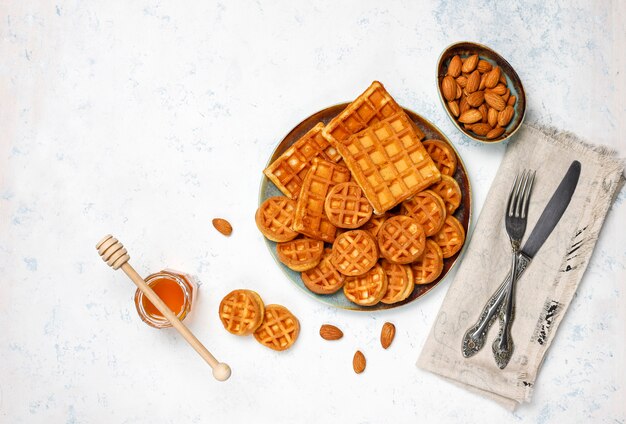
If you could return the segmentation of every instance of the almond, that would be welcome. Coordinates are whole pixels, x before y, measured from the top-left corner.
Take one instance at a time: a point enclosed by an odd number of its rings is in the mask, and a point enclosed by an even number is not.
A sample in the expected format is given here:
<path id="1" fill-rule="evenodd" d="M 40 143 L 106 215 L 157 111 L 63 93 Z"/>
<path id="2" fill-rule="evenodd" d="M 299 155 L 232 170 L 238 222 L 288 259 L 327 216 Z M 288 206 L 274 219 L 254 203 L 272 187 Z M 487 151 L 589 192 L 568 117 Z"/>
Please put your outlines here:
<path id="1" fill-rule="evenodd" d="M 212 223 L 216 230 L 220 232 L 222 234 L 226 236 L 228 236 L 232 234 L 233 229 L 231 225 L 227 220 L 220 218 L 216 218 L 212 220 Z"/>
<path id="2" fill-rule="evenodd" d="M 466 85 L 465 89 L 468 93 L 472 93 L 479 89 L 480 82 L 481 76 L 479 72 L 478 71 L 474 71 L 470 76 L 468 79 L 467 85 Z"/>
<path id="3" fill-rule="evenodd" d="M 456 92 L 455 99 L 459 99 L 463 93 L 463 90 L 457 83 L 456 88 Z"/>
<path id="4" fill-rule="evenodd" d="M 451 60 L 448 67 L 447 74 L 455 78 L 458 77 L 461 73 L 461 69 L 463 65 L 461 58 L 457 55 L 455 55 Z"/>
<path id="5" fill-rule="evenodd" d="M 480 73 L 484 73 L 488 72 L 492 70 L 492 65 L 488 62 L 485 60 L 481 60 L 483 59 L 479 60 L 477 65 L 477 69 Z"/>
<path id="6" fill-rule="evenodd" d="M 455 101 L 451 101 L 453 102 L 448 102 L 448 107 L 451 113 L 456 117 L 458 117 L 460 114 L 460 109 L 458 103 Z"/>
<path id="7" fill-rule="evenodd" d="M 362 373 L 365 369 L 366 365 L 366 360 L 362 352 L 360 351 L 356 351 L 353 358 L 353 366 L 354 372 L 358 374 Z"/>
<path id="8" fill-rule="evenodd" d="M 477 109 L 469 109 L 461 114 L 458 118 L 459 122 L 470 124 L 476 123 L 482 119 L 482 115 L 481 112 Z"/>
<path id="9" fill-rule="evenodd" d="M 500 83 L 507 85 L 506 75 L 505 77 L 505 75 L 501 73 L 499 80 Z"/>
<path id="10" fill-rule="evenodd" d="M 486 74 L 485 87 L 488 88 L 494 88 L 498 84 L 500 77 L 500 75 L 501 71 L 499 66 L 495 66 L 490 72 Z"/>
<path id="11" fill-rule="evenodd" d="M 498 125 L 502 127 L 506 127 L 514 116 L 514 110 L 512 106 L 506 106 L 503 110 L 499 112 L 497 121 Z"/>
<path id="12" fill-rule="evenodd" d="M 478 90 L 484 90 L 485 88 L 485 83 L 487 74 L 482 74 Z"/>
<path id="13" fill-rule="evenodd" d="M 390 346 L 395 336 L 395 327 L 393 323 L 386 322 L 383 326 L 381 332 L 380 341 L 383 348 L 386 349 Z"/>
<path id="14" fill-rule="evenodd" d="M 455 79 L 450 76 L 445 76 L 442 81 L 442 86 L 441 84 L 442 92 L 443 96 L 449 101 L 453 101 L 455 99 L 457 91 L 457 85 Z"/>
<path id="15" fill-rule="evenodd" d="M 337 340 L 343 338 L 343 332 L 337 327 L 333 325 L 325 324 L 320 327 L 319 333 L 322 338 L 326 340 Z"/>
<path id="16" fill-rule="evenodd" d="M 507 102 L 507 105 L 512 106 L 515 104 L 516 100 L 516 96 L 510 96 Z"/>
<path id="17" fill-rule="evenodd" d="M 497 124 L 498 116 L 499 112 L 496 110 L 492 108 L 489 108 L 488 111 L 488 122 L 491 127 L 495 127 Z"/>
<path id="18" fill-rule="evenodd" d="M 485 95 L 485 102 L 491 107 L 499 111 L 503 110 L 506 106 L 506 102 L 501 97 L 494 93 L 490 92 L 486 92 Z"/>
<path id="19" fill-rule="evenodd" d="M 486 94 L 482 91 L 476 91 L 467 96 L 467 100 L 468 104 L 473 107 L 479 107 L 484 101 L 484 94 Z"/>
<path id="20" fill-rule="evenodd" d="M 492 130 L 492 127 L 487 123 L 477 123 L 470 126 L 470 130 L 474 132 L 476 134 L 480 136 L 485 136 L 488 132 Z"/>
<path id="21" fill-rule="evenodd" d="M 464 97 L 460 100 L 459 108 L 460 106 L 460 114 L 462 114 L 471 108 L 471 106 L 467 103 L 467 99 L 468 98 Z"/>
<path id="22" fill-rule="evenodd" d="M 507 88 L 505 92 L 502 96 L 503 100 L 507 103 L 510 96 L 510 90 Z"/>
<path id="23" fill-rule="evenodd" d="M 459 76 L 456 80 L 457 84 L 462 88 L 465 88 L 467 83 L 467 77 L 463 76 Z"/>
<path id="24" fill-rule="evenodd" d="M 494 88 L 488 89 L 487 90 L 487 91 L 492 92 L 501 96 L 504 95 L 507 89 L 505 85 L 503 84 L 497 84 Z"/>
<path id="25" fill-rule="evenodd" d="M 476 67 L 480 58 L 476 54 L 471 56 L 466 59 L 462 66 L 462 71 L 465 72 L 469 73 L 473 71 Z"/>
<path id="26" fill-rule="evenodd" d="M 492 139 L 496 138 L 500 136 L 504 133 L 505 129 L 502 127 L 497 127 L 493 129 L 488 133 L 486 134 L 486 138 L 488 139 Z"/>
<path id="27" fill-rule="evenodd" d="M 478 109 L 481 113 L 482 119 L 481 117 L 481 122 L 483 123 L 487 123 L 488 119 L 488 107 L 484 102 Z"/>

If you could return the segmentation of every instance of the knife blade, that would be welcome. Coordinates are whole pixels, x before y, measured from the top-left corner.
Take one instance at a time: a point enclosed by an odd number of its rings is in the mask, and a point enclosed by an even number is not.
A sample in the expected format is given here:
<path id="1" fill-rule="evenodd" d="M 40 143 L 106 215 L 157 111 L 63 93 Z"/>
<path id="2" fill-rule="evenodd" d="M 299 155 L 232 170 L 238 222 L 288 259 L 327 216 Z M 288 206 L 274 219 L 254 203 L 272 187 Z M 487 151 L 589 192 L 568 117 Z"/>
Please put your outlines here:
<path id="1" fill-rule="evenodd" d="M 573 161 L 565 175 L 546 206 L 522 249 L 519 253 L 516 275 L 520 277 L 556 226 L 567 208 L 577 186 L 581 170 L 581 165 L 579 161 Z M 505 279 L 483 308 L 477 322 L 465 332 L 462 342 L 462 355 L 467 358 L 472 356 L 482 349 L 489 329 L 495 320 L 496 315 L 500 309 L 505 297 L 505 289 L 511 277 L 510 272 Z"/>

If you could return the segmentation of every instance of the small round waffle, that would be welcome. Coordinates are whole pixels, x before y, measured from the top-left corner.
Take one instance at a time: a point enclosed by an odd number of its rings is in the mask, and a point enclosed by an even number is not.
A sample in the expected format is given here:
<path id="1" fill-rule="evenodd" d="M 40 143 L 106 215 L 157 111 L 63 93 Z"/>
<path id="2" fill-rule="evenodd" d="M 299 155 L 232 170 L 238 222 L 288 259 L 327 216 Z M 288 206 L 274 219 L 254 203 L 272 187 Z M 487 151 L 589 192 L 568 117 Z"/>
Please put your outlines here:
<path id="1" fill-rule="evenodd" d="M 426 250 L 419 259 L 410 265 L 413 273 L 414 283 L 419 285 L 431 283 L 437 279 L 443 270 L 443 254 L 441 249 L 437 243 L 430 239 L 426 239 Z"/>
<path id="2" fill-rule="evenodd" d="M 422 143 L 439 170 L 444 175 L 453 176 L 456 170 L 457 164 L 457 158 L 453 148 L 444 141 L 432 139 L 433 140 L 426 140 Z"/>
<path id="3" fill-rule="evenodd" d="M 447 214 L 451 216 L 461 203 L 462 194 L 459 186 L 455 179 L 446 175 L 441 175 L 441 180 L 428 188 L 438 194 L 443 200 L 446 206 Z"/>
<path id="4" fill-rule="evenodd" d="M 362 190 L 355 182 L 347 182 L 338 184 L 331 188 L 325 200 L 325 209 L 326 215 L 331 223 L 337 227 L 352 229 L 359 227 L 369 220 L 372 214 L 372 208 L 368 201 L 364 195 Z"/>
<path id="5" fill-rule="evenodd" d="M 386 292 L 387 288 L 387 277 L 381 265 L 377 264 L 366 273 L 362 275 L 347 278 L 344 287 L 344 295 L 353 303 L 363 306 L 371 306 L 376 304 L 382 299 Z"/>
<path id="6" fill-rule="evenodd" d="M 416 260 L 422 253 L 425 247 L 425 234 L 424 229 L 417 220 L 408 216 L 399 215 L 388 219 L 384 223 L 377 236 L 379 248 L 384 258 L 392 262 L 400 264 L 407 264 Z"/>
<path id="7" fill-rule="evenodd" d="M 376 263 L 378 259 L 378 250 L 375 239 L 368 233 L 362 230 L 352 230 L 339 235 L 333 244 L 331 258 L 331 262 L 340 273 L 347 276 L 355 276 L 364 274 L 372 268 Z"/>
<path id="8" fill-rule="evenodd" d="M 290 228 L 294 220 L 296 206 L 296 202 L 284 196 L 275 196 L 265 200 L 257 210 L 255 216 L 256 225 L 263 235 L 271 241 L 282 242 L 293 240 L 298 234 Z"/>
<path id="9" fill-rule="evenodd" d="M 403 202 L 401 208 L 402 214 L 415 218 L 424 228 L 426 237 L 431 236 L 439 231 L 443 225 L 446 215 L 446 210 L 444 201 L 440 196 L 431 190 L 426 190 L 419 193 Z"/>
<path id="10" fill-rule="evenodd" d="M 433 236 L 433 240 L 438 244 L 442 251 L 443 258 L 449 258 L 458 252 L 462 247 L 465 240 L 465 233 L 462 225 L 454 216 L 448 216 L 445 221 L 444 225 L 440 231 Z"/>
<path id="11" fill-rule="evenodd" d="M 383 259 L 380 263 L 387 277 L 387 289 L 385 294 L 381 300 L 382 303 L 391 304 L 404 300 L 410 293 L 408 289 L 409 286 L 413 287 L 413 276 L 410 266 L 397 264 L 388 261 Z"/>
<path id="12" fill-rule="evenodd" d="M 379 231 L 386 219 L 390 217 L 390 213 L 385 213 L 381 215 L 372 215 L 371 218 L 359 229 L 366 231 L 372 235 L 373 237 L 377 237 Z"/>
<path id="13" fill-rule="evenodd" d="M 319 294 L 331 294 L 337 292 L 343 285 L 345 280 L 345 276 L 338 272 L 334 265 L 330 261 L 332 249 L 326 248 L 319 264 L 310 270 L 302 272 L 301 275 L 304 285 L 313 292 Z"/>
<path id="14" fill-rule="evenodd" d="M 248 335 L 253 333 L 262 323 L 264 316 L 264 306 L 260 297 L 256 292 L 249 290 L 234 290 L 225 296 L 222 300 L 219 307 L 219 317 L 225 329 L 231 333 L 237 335 Z"/>
<path id="15" fill-rule="evenodd" d="M 258 329 L 254 332 L 254 336 L 257 341 L 265 346 L 277 351 L 282 351 L 291 347 L 295 342 L 298 337 L 300 329 L 300 325 L 298 320 L 288 309 L 281 305 L 272 304 L 265 307 L 265 315 L 262 323 Z"/>
<path id="16" fill-rule="evenodd" d="M 294 240 L 282 243 L 277 243 L 276 248 L 278 257 L 281 262 L 294 271 L 305 271 L 314 268 L 320 262 L 324 248 L 324 243 L 319 240 L 314 240 L 310 238 L 299 238 Z"/>

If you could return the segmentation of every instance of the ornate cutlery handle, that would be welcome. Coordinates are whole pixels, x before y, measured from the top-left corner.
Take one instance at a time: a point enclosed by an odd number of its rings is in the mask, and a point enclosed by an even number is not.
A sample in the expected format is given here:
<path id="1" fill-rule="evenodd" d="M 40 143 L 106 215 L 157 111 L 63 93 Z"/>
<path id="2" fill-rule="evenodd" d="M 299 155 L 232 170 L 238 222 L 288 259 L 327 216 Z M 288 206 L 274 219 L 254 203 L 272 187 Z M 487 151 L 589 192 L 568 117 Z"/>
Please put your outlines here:
<path id="1" fill-rule="evenodd" d="M 511 326 L 514 316 L 514 308 L 515 286 L 517 279 L 516 272 L 518 259 L 517 258 L 517 252 L 512 252 L 512 263 L 511 267 L 515 277 L 511 279 L 506 289 L 506 293 L 503 305 L 500 309 L 498 314 L 501 324 L 499 333 L 492 345 L 492 350 L 496 363 L 500 369 L 504 369 L 507 365 L 512 355 L 514 348 L 514 344 L 511 335 Z"/>
<path id="2" fill-rule="evenodd" d="M 487 333 L 489 329 L 495 320 L 496 314 L 500 309 L 506 296 L 507 290 L 511 277 L 511 270 L 510 270 L 503 282 L 488 300 L 481 313 L 477 322 L 465 332 L 462 342 L 462 355 L 467 358 L 473 356 L 484 346 Z M 519 278 L 532 259 L 520 252 L 519 251 L 517 259 L 516 277 Z"/>

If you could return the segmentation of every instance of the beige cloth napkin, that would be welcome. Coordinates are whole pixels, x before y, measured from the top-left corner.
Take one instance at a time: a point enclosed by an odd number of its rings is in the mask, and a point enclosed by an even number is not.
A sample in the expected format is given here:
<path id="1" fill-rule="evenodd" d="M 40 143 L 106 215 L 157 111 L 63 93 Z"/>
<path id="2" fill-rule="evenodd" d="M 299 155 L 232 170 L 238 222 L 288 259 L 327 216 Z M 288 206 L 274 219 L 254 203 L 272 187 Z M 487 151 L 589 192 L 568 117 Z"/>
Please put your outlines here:
<path id="1" fill-rule="evenodd" d="M 521 402 L 529 402 L 539 368 L 586 269 L 604 220 L 615 196 L 623 184 L 623 164 L 614 153 L 604 148 L 590 146 L 571 135 L 524 125 L 508 147 L 479 217 L 475 229 L 455 278 L 449 289 L 417 363 L 418 367 L 440 375 L 468 389 L 491 399 L 512 410 Z M 510 265 L 510 245 L 504 226 L 504 207 L 515 175 L 524 168 L 537 170 L 529 211 L 529 220 L 523 246 L 544 208 L 573 160 L 578 160 L 582 166 L 579 182 L 570 204 L 556 227 L 518 282 L 516 294 L 516 314 L 512 329 L 515 350 L 508 366 L 503 371 L 496 367 L 490 347 L 500 327 L 497 320 L 491 328 L 485 346 L 473 357 L 466 359 L 461 354 L 462 337 L 467 329 L 475 323 L 484 304 L 505 277 Z"/>

